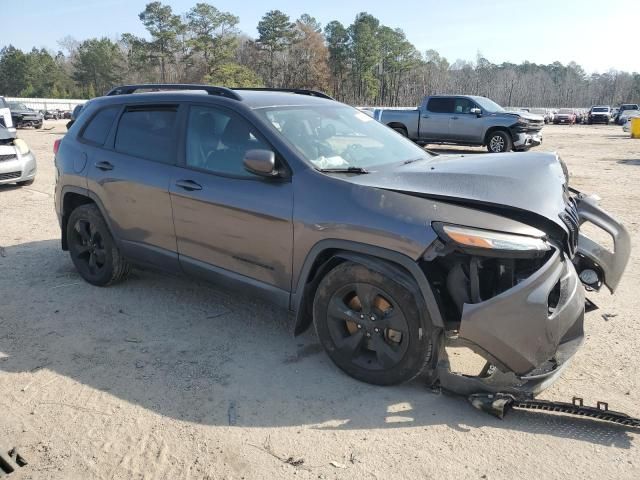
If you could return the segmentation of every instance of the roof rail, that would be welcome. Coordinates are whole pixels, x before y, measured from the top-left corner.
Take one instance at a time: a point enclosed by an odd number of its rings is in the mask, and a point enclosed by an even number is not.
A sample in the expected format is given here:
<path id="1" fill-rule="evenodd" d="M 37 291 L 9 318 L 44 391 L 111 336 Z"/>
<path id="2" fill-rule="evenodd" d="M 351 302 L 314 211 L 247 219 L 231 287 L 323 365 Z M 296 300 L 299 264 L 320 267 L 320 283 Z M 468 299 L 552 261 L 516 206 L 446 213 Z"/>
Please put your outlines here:
<path id="1" fill-rule="evenodd" d="M 264 91 L 285 92 L 311 96 L 327 99 L 334 100 L 334 98 L 322 92 L 314 90 L 308 89 L 284 88 L 270 88 L 260 87 L 256 88 L 246 87 L 232 89 L 236 91 L 241 91 L 245 90 L 250 91 Z"/>
<path id="2" fill-rule="evenodd" d="M 189 84 L 135 84 L 133 85 L 125 85 L 115 87 L 106 94 L 108 96 L 128 94 L 132 94 L 139 90 L 145 89 L 153 91 L 168 90 L 198 90 L 205 91 L 210 95 L 222 96 L 236 100 L 242 100 L 241 96 L 229 88 L 209 85 Z"/>

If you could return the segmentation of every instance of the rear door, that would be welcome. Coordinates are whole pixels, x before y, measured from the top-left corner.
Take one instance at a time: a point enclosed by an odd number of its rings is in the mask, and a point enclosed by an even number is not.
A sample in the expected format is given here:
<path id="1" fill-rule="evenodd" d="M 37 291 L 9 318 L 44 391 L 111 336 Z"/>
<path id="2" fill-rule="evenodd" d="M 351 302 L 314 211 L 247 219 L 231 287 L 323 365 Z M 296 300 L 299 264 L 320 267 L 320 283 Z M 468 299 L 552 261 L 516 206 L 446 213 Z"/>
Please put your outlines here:
<path id="1" fill-rule="evenodd" d="M 419 128 L 420 130 L 420 138 L 423 140 L 431 140 L 436 142 L 443 141 L 449 141 L 450 135 L 450 123 L 453 112 L 454 105 L 453 98 L 449 97 L 433 97 L 428 99 L 426 107 L 421 113 Z"/>
<path id="2" fill-rule="evenodd" d="M 246 151 L 252 149 L 272 149 L 250 123 L 243 117 L 228 109 L 208 104 L 191 106 L 188 113 L 183 163 L 174 169 L 170 187 L 179 255 L 183 270 L 218 279 L 229 275 L 263 289 L 276 288 L 280 293 L 290 291 L 290 275 L 293 241 L 292 213 L 293 209 L 293 193 L 290 179 L 267 179 L 248 172 L 243 168 L 243 159 Z"/>
<path id="3" fill-rule="evenodd" d="M 175 165 L 179 108 L 177 104 L 138 105 L 125 106 L 118 110 L 118 120 L 106 143 L 106 148 L 92 148 L 89 155 L 88 188 L 96 194 L 109 220 L 111 228 L 125 254 L 138 262 L 151 264 L 170 271 L 179 270 L 176 248 L 176 242 L 169 193 L 169 181 Z M 93 119 L 79 136 L 85 137 L 92 124 Z"/>
<path id="4" fill-rule="evenodd" d="M 483 118 L 474 113 L 471 113 L 471 109 L 480 108 L 477 104 L 470 99 L 463 97 L 458 97 L 453 100 L 454 106 L 451 118 L 449 134 L 452 141 L 464 143 L 474 143 L 481 144 L 484 140 L 483 136 L 484 126 Z"/>

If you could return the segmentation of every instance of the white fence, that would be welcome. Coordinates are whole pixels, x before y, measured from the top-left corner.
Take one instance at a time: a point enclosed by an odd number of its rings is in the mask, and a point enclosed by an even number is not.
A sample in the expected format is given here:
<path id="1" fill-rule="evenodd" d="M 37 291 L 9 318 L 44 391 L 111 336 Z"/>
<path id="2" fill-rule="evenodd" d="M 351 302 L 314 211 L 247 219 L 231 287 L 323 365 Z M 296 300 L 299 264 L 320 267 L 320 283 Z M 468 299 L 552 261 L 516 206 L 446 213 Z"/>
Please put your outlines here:
<path id="1" fill-rule="evenodd" d="M 45 111 L 46 110 L 73 110 L 74 107 L 79 104 L 83 104 L 87 102 L 87 100 L 75 99 L 57 99 L 35 98 L 4 97 L 7 102 L 19 102 L 24 104 L 28 107 L 37 110 Z"/>

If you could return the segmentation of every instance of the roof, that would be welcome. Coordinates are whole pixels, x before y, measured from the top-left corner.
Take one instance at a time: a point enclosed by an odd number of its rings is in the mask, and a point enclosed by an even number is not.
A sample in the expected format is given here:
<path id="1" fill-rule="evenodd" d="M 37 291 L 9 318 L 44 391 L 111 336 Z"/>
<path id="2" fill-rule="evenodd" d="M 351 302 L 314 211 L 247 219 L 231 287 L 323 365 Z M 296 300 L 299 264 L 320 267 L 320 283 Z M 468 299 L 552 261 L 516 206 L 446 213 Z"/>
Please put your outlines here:
<path id="1" fill-rule="evenodd" d="M 224 98 L 237 101 L 250 108 L 263 108 L 271 106 L 287 106 L 314 105 L 334 103 L 333 99 L 324 93 L 305 89 L 271 89 L 263 88 L 247 89 L 243 88 L 233 89 L 215 86 L 191 84 L 142 84 L 138 85 L 126 85 L 113 88 L 103 99 L 112 98 L 121 98 L 116 103 L 123 103 L 121 99 L 125 98 L 127 103 L 131 101 L 138 102 L 156 101 L 160 98 L 166 101 L 178 101 L 183 100 L 187 97 L 193 97 L 200 101 L 204 98 Z M 136 93 L 140 90 L 148 90 L 145 92 Z M 131 93 L 136 95 L 131 97 Z"/>

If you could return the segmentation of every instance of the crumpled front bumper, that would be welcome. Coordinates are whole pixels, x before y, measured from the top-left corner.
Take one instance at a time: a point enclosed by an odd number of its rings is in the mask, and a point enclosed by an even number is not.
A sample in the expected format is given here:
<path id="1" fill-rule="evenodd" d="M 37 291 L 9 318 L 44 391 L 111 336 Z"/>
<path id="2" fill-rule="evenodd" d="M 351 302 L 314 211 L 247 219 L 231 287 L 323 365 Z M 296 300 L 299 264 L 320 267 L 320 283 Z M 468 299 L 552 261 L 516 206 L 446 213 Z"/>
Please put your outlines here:
<path id="1" fill-rule="evenodd" d="M 443 341 L 436 372 L 440 385 L 447 390 L 466 395 L 479 392 L 501 392 L 527 396 L 535 395 L 552 384 L 584 341 L 583 322 L 585 310 L 585 291 L 572 261 L 561 250 L 555 250 L 543 266 L 529 277 L 503 293 L 480 303 L 464 304 L 458 337 Z M 619 282 L 630 255 L 630 238 L 623 226 L 600 208 L 592 198 L 579 194 L 576 198 L 581 224 L 589 221 L 599 226 L 614 238 L 615 252 L 610 252 L 584 235 L 579 236 L 578 253 L 590 259 L 603 270 L 605 282 L 613 292 Z M 452 373 L 444 346 L 467 346 L 485 358 L 487 366 L 478 377 Z M 559 296 L 549 296 L 554 291 L 559 289 Z"/>
<path id="2" fill-rule="evenodd" d="M 530 132 L 526 132 L 522 133 L 518 133 L 514 135 L 513 142 L 514 149 L 518 150 L 527 149 L 533 147 L 538 146 L 542 144 L 542 136 L 541 132 L 532 133 Z"/>

